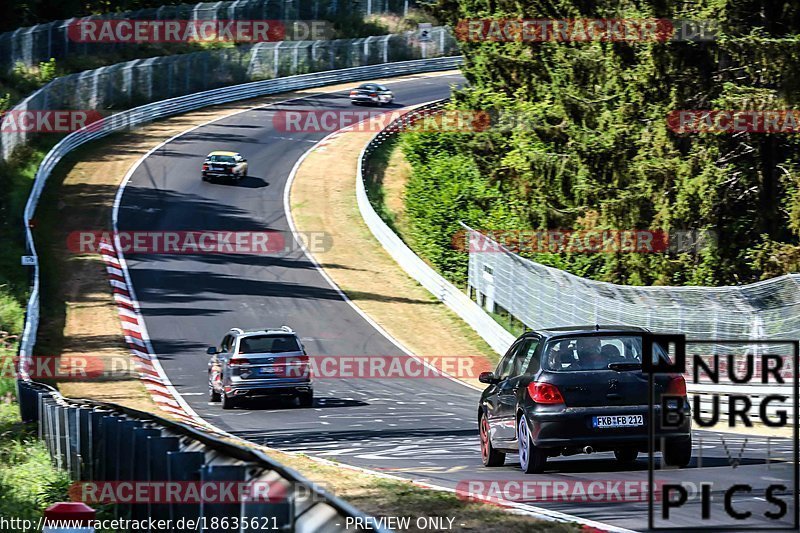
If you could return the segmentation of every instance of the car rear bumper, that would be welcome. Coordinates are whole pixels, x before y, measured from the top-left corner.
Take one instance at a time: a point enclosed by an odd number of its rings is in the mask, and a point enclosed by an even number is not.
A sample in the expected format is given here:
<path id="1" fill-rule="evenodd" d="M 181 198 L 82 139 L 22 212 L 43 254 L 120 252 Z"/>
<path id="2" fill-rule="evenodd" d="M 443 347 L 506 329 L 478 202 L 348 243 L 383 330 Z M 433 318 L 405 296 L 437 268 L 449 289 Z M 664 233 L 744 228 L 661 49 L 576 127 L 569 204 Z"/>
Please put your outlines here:
<path id="1" fill-rule="evenodd" d="M 534 445 L 543 448 L 575 448 L 582 449 L 589 446 L 598 451 L 607 451 L 622 447 L 635 447 L 642 450 L 646 449 L 648 445 L 650 422 L 649 410 L 647 406 L 615 407 L 568 408 L 557 412 L 538 412 L 533 408 L 527 411 L 530 433 Z M 593 428 L 593 417 L 609 415 L 643 415 L 644 426 L 613 428 Z M 677 428 L 662 429 L 660 425 L 660 408 L 654 410 L 656 425 L 656 442 L 663 438 L 671 440 L 689 438 L 691 434 L 691 419 L 688 410 L 685 422 Z"/>
<path id="2" fill-rule="evenodd" d="M 236 383 L 225 386 L 224 389 L 227 394 L 235 396 L 265 396 L 294 395 L 302 393 L 308 393 L 313 391 L 313 381 L 284 381 L 276 382 L 249 380 L 237 380 Z"/>
<path id="3" fill-rule="evenodd" d="M 203 171 L 202 174 L 205 177 L 233 177 L 237 176 L 237 174 L 233 172 L 206 171 Z"/>

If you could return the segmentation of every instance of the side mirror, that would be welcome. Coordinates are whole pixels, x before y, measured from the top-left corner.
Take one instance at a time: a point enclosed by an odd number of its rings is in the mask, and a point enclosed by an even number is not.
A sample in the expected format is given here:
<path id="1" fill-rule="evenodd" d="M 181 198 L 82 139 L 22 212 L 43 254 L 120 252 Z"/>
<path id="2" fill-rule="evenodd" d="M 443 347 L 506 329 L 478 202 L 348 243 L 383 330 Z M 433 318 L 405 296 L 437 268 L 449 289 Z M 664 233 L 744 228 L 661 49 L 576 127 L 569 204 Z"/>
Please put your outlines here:
<path id="1" fill-rule="evenodd" d="M 207 354 L 210 355 L 216 355 L 218 352 L 216 347 L 215 347 L 212 346 L 207 348 Z"/>
<path id="2" fill-rule="evenodd" d="M 244 158 L 243 157 L 242 162 L 246 162 L 245 163 L 248 161 L 246 160 L 248 159 Z"/>
<path id="3" fill-rule="evenodd" d="M 487 384 L 494 384 L 499 382 L 499 378 L 495 376 L 493 372 L 481 372 L 478 378 L 479 382 Z"/>

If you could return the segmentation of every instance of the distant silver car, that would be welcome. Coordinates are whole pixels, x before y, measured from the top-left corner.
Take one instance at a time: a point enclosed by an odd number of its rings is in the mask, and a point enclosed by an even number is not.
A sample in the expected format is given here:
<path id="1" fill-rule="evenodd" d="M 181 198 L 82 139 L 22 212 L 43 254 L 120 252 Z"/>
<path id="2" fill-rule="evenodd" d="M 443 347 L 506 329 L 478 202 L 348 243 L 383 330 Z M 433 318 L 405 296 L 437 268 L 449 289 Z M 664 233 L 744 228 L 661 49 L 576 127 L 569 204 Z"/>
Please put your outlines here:
<path id="1" fill-rule="evenodd" d="M 210 401 L 215 402 L 222 401 L 222 409 L 233 409 L 244 399 L 260 396 L 290 397 L 296 399 L 300 406 L 309 407 L 313 405 L 313 387 L 309 357 L 295 332 L 287 326 L 245 331 L 238 328 L 232 328 L 217 347 L 209 347 L 207 353 L 212 356 L 208 364 L 208 382 Z"/>
<path id="2" fill-rule="evenodd" d="M 366 104 L 379 105 L 390 104 L 394 99 L 393 93 L 386 87 L 382 85 L 374 83 L 365 83 L 351 90 L 349 95 L 351 103 L 355 105 Z"/>
<path id="3" fill-rule="evenodd" d="M 208 181 L 215 177 L 221 177 L 231 179 L 239 180 L 247 176 L 248 170 L 248 165 L 247 160 L 238 153 L 226 151 L 213 151 L 207 155 L 202 166 L 202 177 L 203 181 Z"/>

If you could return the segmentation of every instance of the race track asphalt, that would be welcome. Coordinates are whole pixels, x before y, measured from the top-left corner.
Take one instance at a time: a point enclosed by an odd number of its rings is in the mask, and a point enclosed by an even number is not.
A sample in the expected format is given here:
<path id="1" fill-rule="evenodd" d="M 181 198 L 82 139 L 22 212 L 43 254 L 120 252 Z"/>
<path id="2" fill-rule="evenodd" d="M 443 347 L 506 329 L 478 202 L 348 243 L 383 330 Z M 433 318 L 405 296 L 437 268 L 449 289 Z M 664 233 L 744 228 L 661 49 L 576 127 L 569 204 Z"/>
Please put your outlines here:
<path id="1" fill-rule="evenodd" d="M 296 245 L 280 253 L 265 255 L 125 255 L 154 349 L 174 386 L 199 415 L 220 428 L 247 439 L 281 449 L 305 453 L 449 487 L 472 480 L 572 482 L 601 482 L 606 488 L 621 480 L 636 483 L 647 480 L 647 460 L 641 457 L 632 469 L 618 466 L 610 453 L 554 459 L 543 476 L 523 476 L 512 457 L 504 468 L 488 469 L 481 467 L 476 418 L 478 391 L 446 379 L 318 379 L 315 405 L 307 410 L 274 402 L 261 402 L 231 411 L 207 402 L 206 347 L 217 344 L 230 327 L 253 328 L 286 324 L 298 331 L 310 355 L 404 355 L 400 350 L 343 300 Z M 272 126 L 276 109 L 352 109 L 344 91 L 242 112 L 188 132 L 153 153 L 136 169 L 122 196 L 118 230 L 174 231 L 187 230 L 261 231 L 290 232 L 283 201 L 286 180 L 297 160 L 326 133 L 285 133 Z M 719 433 L 695 432 L 695 446 L 703 438 L 703 465 L 677 471 L 659 471 L 655 479 L 714 482 L 714 498 L 711 521 L 699 521 L 699 502 L 693 501 L 672 513 L 669 525 L 686 529 L 712 525 L 735 525 L 722 511 L 721 488 L 746 478 L 754 487 L 753 495 L 738 494 L 733 501 L 754 511 L 753 523 L 758 529 L 776 525 L 760 514 L 774 508 L 757 489 L 789 475 L 789 463 L 767 463 L 767 449 L 773 458 L 787 450 L 789 439 L 748 441 L 742 464 L 732 469 L 727 457 L 738 457 L 743 437 L 729 435 L 723 445 Z M 528 503 L 639 531 L 647 528 L 647 502 L 638 494 L 610 502 L 554 501 Z M 250 176 L 238 185 L 202 182 L 198 171 L 204 156 L 212 150 L 238 150 L 249 160 Z M 398 107 L 447 97 L 450 85 L 464 80 L 450 75 L 388 84 L 395 93 Z"/>

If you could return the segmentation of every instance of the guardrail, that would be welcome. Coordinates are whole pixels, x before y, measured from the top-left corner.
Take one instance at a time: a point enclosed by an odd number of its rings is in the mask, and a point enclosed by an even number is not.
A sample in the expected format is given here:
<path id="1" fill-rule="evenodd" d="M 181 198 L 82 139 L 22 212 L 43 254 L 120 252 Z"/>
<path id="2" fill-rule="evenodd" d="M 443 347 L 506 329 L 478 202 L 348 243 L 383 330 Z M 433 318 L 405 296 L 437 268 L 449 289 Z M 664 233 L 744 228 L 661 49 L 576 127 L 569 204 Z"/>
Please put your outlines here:
<path id="1" fill-rule="evenodd" d="M 145 490 L 171 481 L 175 497 L 190 497 L 189 484 L 212 489 L 196 491 L 213 496 L 228 486 L 230 496 L 224 501 L 153 501 L 137 503 L 118 503 L 115 508 L 116 518 L 135 520 L 172 520 L 171 530 L 250 531 L 264 528 L 299 533 L 325 531 L 348 531 L 347 518 L 366 518 L 365 514 L 257 450 L 228 439 L 145 413 L 117 405 L 85 400 L 65 398 L 48 386 L 24 381 L 20 386 L 20 402 L 25 406 L 24 419 L 38 422 L 40 440 L 44 442 L 55 465 L 69 472 L 76 485 L 71 495 L 116 494 L 127 497 L 138 492 L 132 487 L 138 483 L 142 494 L 153 495 L 155 490 Z M 130 483 L 130 488 L 115 490 L 121 482 Z M 190 522 L 206 526 L 187 527 Z M 268 502 L 258 495 L 270 495 Z"/>
<path id="2" fill-rule="evenodd" d="M 419 119 L 444 106 L 447 100 L 442 100 L 420 106 L 392 122 L 383 130 L 375 135 L 360 153 L 356 190 L 357 201 L 360 212 L 370 230 L 383 247 L 408 274 L 446 305 L 452 309 L 464 320 L 498 353 L 504 353 L 516 338 L 487 315 L 483 310 L 464 293 L 431 268 L 408 247 L 376 213 L 369 200 L 364 179 L 367 168 L 369 155 L 390 138 Z"/>
<path id="3" fill-rule="evenodd" d="M 351 1 L 330 0 L 227 0 L 215 2 L 205 2 L 194 4 L 169 4 L 154 8 L 59 20 L 0 33 L 0 69 L 7 70 L 20 63 L 28 67 L 53 58 L 72 57 L 121 49 L 129 45 L 124 43 L 102 42 L 78 42 L 71 39 L 69 33 L 70 25 L 87 20 L 118 20 L 122 19 L 141 20 L 276 20 L 284 21 L 328 19 L 350 15 L 367 15 L 388 12 L 406 15 L 409 7 L 416 7 L 414 0 L 362 0 Z"/>
<path id="4" fill-rule="evenodd" d="M 449 100 L 441 100 L 417 107 L 389 124 L 369 141 L 360 154 L 356 182 L 356 193 L 359 210 L 367 226 L 386 251 L 390 254 L 405 272 L 451 309 L 468 324 L 499 354 L 504 355 L 516 337 L 506 330 L 487 313 L 484 309 L 458 288 L 439 274 L 412 251 L 375 211 L 369 199 L 365 179 L 369 166 L 369 156 L 381 145 L 420 119 L 443 108 Z M 791 383 L 784 386 L 736 385 L 736 387 L 703 383 L 698 384 L 686 383 L 689 393 L 708 394 L 719 394 L 721 409 L 727 410 L 729 394 L 747 394 L 755 406 L 770 394 L 783 394 L 789 399 L 786 405 L 771 404 L 767 409 L 768 416 L 774 416 L 781 410 L 786 410 L 791 417 L 793 392 Z M 713 404 L 708 396 L 701 396 L 700 411 L 706 416 L 711 415 Z M 465 230 L 474 231 L 469 227 L 464 225 Z M 798 372 L 792 366 L 791 372 Z"/>

